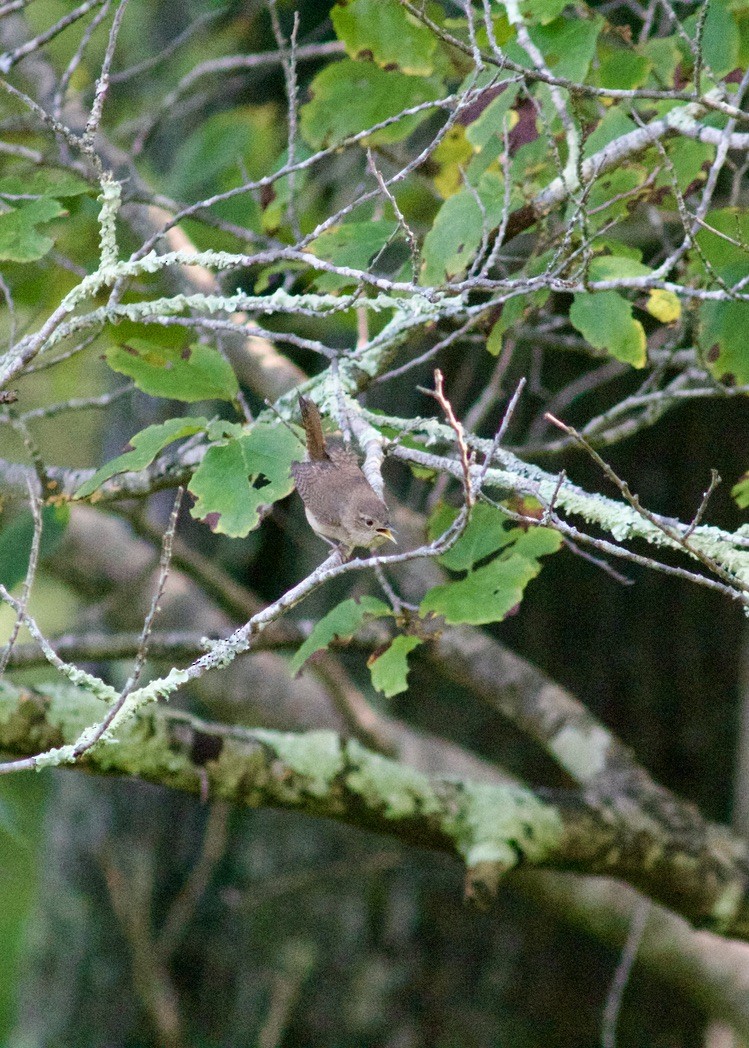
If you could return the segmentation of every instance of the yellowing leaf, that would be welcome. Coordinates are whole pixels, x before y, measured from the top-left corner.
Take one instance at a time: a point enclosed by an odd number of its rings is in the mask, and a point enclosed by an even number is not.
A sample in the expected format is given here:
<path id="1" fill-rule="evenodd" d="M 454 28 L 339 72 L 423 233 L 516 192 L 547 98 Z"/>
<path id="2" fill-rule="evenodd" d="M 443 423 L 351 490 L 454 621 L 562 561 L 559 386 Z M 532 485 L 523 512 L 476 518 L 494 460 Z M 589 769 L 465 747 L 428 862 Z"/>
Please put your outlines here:
<path id="1" fill-rule="evenodd" d="M 681 312 L 681 305 L 677 296 L 672 292 L 660 289 L 650 290 L 648 302 L 646 306 L 647 312 L 663 323 L 671 323 L 679 319 Z"/>
<path id="2" fill-rule="evenodd" d="M 459 125 L 450 129 L 434 151 L 431 158 L 433 164 L 437 165 L 439 169 L 434 176 L 434 185 L 442 198 L 446 199 L 458 192 L 464 186 L 464 176 L 463 172 L 468 162 L 474 156 L 474 149 L 466 137 L 465 128 Z"/>

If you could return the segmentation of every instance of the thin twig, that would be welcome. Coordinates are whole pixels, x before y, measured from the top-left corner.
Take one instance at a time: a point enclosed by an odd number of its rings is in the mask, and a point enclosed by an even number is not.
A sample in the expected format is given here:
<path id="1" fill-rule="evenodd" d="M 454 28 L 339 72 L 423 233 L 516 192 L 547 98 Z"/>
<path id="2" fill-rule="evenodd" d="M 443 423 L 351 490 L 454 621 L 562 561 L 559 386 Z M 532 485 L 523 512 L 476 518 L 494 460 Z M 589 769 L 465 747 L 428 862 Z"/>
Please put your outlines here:
<path id="1" fill-rule="evenodd" d="M 712 469 L 710 483 L 708 488 L 704 493 L 697 511 L 691 523 L 688 527 L 683 536 L 685 540 L 689 538 L 694 531 L 699 525 L 703 517 L 709 501 L 713 493 L 721 482 L 721 478 L 715 469 Z"/>
<path id="2" fill-rule="evenodd" d="M 616 1030 L 624 994 L 652 908 L 651 900 L 639 898 L 633 912 L 629 930 L 623 950 L 607 995 L 604 1011 L 601 1040 L 602 1048 L 616 1048 Z"/>
<path id="3" fill-rule="evenodd" d="M 440 405 L 450 426 L 455 433 L 463 476 L 463 483 L 465 504 L 469 512 L 475 501 L 474 489 L 471 476 L 471 470 L 473 463 L 473 454 L 469 449 L 465 439 L 465 432 L 462 425 L 455 415 L 452 407 L 444 392 L 444 379 L 441 371 L 438 367 L 434 372 L 435 389 L 433 391 L 418 387 L 420 391 L 434 398 Z"/>
<path id="4" fill-rule="evenodd" d="M 4 675 L 25 616 L 31 591 L 36 575 L 43 531 L 43 519 L 40 500 L 32 484 L 28 484 L 30 510 L 32 514 L 34 527 L 26 574 L 14 625 L 9 638 L 0 656 L 0 678 Z"/>
<path id="5" fill-rule="evenodd" d="M 120 0 L 114 16 L 103 61 L 97 82 L 90 114 L 83 135 L 83 142 L 92 145 L 101 121 L 104 102 L 109 86 L 109 76 L 117 40 L 127 4 L 130 0 Z"/>
<path id="6" fill-rule="evenodd" d="M 172 552 L 172 544 L 184 490 L 179 486 L 174 502 L 167 527 L 164 534 L 159 567 L 159 574 L 152 602 L 144 621 L 140 641 L 133 668 L 116 702 L 111 705 L 106 715 L 91 733 L 80 737 L 73 750 L 73 760 L 77 760 L 103 738 L 124 706 L 128 698 L 137 685 L 147 658 L 149 641 L 153 623 L 158 612 L 169 572 Z"/>
<path id="7" fill-rule="evenodd" d="M 547 414 L 545 418 L 579 443 L 602 470 L 607 478 L 616 486 L 624 499 L 638 514 L 721 579 L 725 585 L 739 594 L 742 603 L 749 604 L 749 585 L 724 568 L 713 558 L 703 552 L 690 541 L 691 536 L 697 525 L 693 524 L 683 531 L 666 524 L 655 514 L 645 508 L 641 503 L 637 495 L 633 494 L 627 484 L 576 429 Z"/>

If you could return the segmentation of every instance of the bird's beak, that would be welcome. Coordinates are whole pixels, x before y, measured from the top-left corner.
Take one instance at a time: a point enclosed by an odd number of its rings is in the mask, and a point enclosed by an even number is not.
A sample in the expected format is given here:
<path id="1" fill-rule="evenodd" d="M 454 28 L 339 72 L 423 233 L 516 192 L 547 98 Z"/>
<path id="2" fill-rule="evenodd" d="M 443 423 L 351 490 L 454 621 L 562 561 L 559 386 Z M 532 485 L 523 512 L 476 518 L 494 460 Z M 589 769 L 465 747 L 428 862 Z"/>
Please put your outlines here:
<path id="1" fill-rule="evenodd" d="M 381 536 L 385 539 L 397 544 L 397 540 L 394 536 L 389 528 L 378 528 L 376 530 L 377 534 Z"/>

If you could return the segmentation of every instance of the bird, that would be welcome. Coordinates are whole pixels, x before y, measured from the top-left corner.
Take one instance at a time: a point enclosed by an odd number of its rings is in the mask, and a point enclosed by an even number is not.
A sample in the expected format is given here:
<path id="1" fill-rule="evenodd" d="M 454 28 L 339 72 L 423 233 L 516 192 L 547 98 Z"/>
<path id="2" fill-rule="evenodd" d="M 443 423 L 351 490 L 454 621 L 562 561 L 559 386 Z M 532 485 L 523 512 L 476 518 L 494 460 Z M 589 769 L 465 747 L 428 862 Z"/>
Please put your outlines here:
<path id="1" fill-rule="evenodd" d="M 300 395 L 299 404 L 306 437 L 307 461 L 291 463 L 291 470 L 299 494 L 304 504 L 307 520 L 315 533 L 339 549 L 343 558 L 348 559 L 356 547 L 374 549 L 386 541 L 397 542 L 390 529 L 388 508 L 374 490 L 361 469 L 356 454 L 348 447 L 328 444 L 324 436 L 319 410 L 312 400 Z"/>

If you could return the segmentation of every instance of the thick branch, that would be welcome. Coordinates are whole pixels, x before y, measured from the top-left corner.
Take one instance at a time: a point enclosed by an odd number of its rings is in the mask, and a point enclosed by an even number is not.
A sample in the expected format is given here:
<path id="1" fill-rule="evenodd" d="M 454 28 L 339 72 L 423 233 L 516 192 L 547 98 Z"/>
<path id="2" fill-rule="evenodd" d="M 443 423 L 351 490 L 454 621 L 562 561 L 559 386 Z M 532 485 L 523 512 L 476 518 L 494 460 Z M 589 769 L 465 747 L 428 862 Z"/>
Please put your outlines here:
<path id="1" fill-rule="evenodd" d="M 199 721 L 187 715 L 159 710 L 121 725 L 118 741 L 99 744 L 82 758 L 81 766 L 98 773 L 131 775 L 185 791 L 210 796 L 253 807 L 270 806 L 338 819 L 359 828 L 392 835 L 410 845 L 440 850 L 461 858 L 467 865 L 470 891 L 480 898 L 492 895 L 501 876 L 517 865 L 611 875 L 627 881 L 695 923 L 738 938 L 749 938 L 749 874 L 743 844 L 718 827 L 704 825 L 702 835 L 694 836 L 693 827 L 661 826 L 656 819 L 612 809 L 592 810 L 571 792 L 546 801 L 525 788 L 432 778 L 325 730 L 298 735 L 259 730 L 249 731 Z M 0 747 L 15 754 L 28 754 L 70 743 L 79 733 L 81 722 L 97 718 L 98 701 L 72 688 L 49 688 L 47 695 L 4 686 L 0 692 Z"/>

